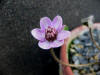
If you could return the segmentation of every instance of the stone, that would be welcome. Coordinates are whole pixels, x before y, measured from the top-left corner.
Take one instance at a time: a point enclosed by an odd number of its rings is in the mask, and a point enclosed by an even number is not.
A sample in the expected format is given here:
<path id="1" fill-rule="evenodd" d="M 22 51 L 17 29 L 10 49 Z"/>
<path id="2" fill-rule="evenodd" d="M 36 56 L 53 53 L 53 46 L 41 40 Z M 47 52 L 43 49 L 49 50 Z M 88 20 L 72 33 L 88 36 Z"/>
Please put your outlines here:
<path id="1" fill-rule="evenodd" d="M 75 61 L 74 62 L 75 66 L 76 65 L 80 64 L 80 62 L 81 61 L 77 60 Z"/>
<path id="2" fill-rule="evenodd" d="M 81 42 L 77 39 L 76 39 L 72 42 L 75 44 L 79 44 Z"/>
<path id="3" fill-rule="evenodd" d="M 98 64 L 94 64 L 96 65 L 93 65 L 93 69 L 96 71 L 100 69 L 99 68 L 100 66 Z"/>
<path id="4" fill-rule="evenodd" d="M 73 70 L 74 75 L 79 75 L 79 71 L 77 70 Z"/>
<path id="5" fill-rule="evenodd" d="M 78 56 L 73 56 L 72 59 L 75 63 L 76 60 L 78 60 Z"/>
<path id="6" fill-rule="evenodd" d="M 97 74 L 95 75 L 100 75 L 100 71 L 99 71 L 95 73 Z"/>
<path id="7" fill-rule="evenodd" d="M 88 43 L 86 43 L 85 46 L 92 46 L 92 42 Z"/>
<path id="8" fill-rule="evenodd" d="M 89 63 L 93 63 L 97 61 L 92 58 L 90 58 Z"/>

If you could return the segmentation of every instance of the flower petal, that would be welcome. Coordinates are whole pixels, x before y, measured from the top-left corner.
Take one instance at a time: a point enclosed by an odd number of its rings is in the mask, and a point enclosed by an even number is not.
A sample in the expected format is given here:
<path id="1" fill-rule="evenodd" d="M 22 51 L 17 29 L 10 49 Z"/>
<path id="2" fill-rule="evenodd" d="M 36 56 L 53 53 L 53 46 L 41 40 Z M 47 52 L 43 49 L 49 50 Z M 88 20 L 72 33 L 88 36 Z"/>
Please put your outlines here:
<path id="1" fill-rule="evenodd" d="M 64 30 L 64 27 L 67 25 L 62 25 L 61 30 Z"/>
<path id="2" fill-rule="evenodd" d="M 38 45 L 39 45 L 40 48 L 45 49 L 50 49 L 51 47 L 50 46 L 50 42 L 46 41 L 39 41 Z"/>
<path id="3" fill-rule="evenodd" d="M 40 29 L 36 28 L 37 29 L 33 29 L 31 32 L 32 36 L 36 38 L 38 40 L 39 40 L 43 41 L 45 38 L 45 32 Z"/>
<path id="4" fill-rule="evenodd" d="M 68 31 L 62 30 L 62 31 L 58 33 L 57 40 L 62 40 L 70 36 L 71 32 L 70 34 L 70 31 Z"/>
<path id="5" fill-rule="evenodd" d="M 42 17 L 44 18 L 41 18 L 40 22 L 40 26 L 42 30 L 46 29 L 50 24 L 51 26 L 51 22 L 50 18 L 46 17 Z"/>
<path id="6" fill-rule="evenodd" d="M 62 17 L 61 16 L 57 16 L 53 19 L 52 24 L 52 25 L 56 30 L 60 31 L 62 27 Z"/>
<path id="7" fill-rule="evenodd" d="M 50 43 L 50 46 L 53 48 L 59 47 L 63 45 L 64 44 L 64 40 L 55 40 L 54 42 Z"/>

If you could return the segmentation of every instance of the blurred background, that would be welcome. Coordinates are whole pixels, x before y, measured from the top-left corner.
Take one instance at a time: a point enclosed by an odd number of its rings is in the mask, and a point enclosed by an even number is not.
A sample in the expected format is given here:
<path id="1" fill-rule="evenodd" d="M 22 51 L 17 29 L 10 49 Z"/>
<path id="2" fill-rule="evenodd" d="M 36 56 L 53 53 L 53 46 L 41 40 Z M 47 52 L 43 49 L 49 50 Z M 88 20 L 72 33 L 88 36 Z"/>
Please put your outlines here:
<path id="1" fill-rule="evenodd" d="M 88 16 L 92 14 L 96 17 L 95 22 L 100 22 L 100 0 L 0 0 L 0 75 L 58 75 L 59 71 L 59 67 L 58 63 L 56 63 L 50 54 L 49 50 L 43 50 L 38 47 L 38 41 L 32 37 L 32 36 L 30 33 L 31 30 L 37 27 L 39 27 L 39 22 L 41 17 L 47 16 L 51 18 L 52 19 L 57 15 L 58 15 L 62 16 L 63 20 L 63 24 L 64 24 L 68 25 L 70 30 L 74 29 L 76 27 L 81 25 L 81 24 L 80 20 L 83 18 Z M 56 54 L 59 58 L 60 49 L 61 48 L 56 48 L 58 49 L 55 49 Z"/>

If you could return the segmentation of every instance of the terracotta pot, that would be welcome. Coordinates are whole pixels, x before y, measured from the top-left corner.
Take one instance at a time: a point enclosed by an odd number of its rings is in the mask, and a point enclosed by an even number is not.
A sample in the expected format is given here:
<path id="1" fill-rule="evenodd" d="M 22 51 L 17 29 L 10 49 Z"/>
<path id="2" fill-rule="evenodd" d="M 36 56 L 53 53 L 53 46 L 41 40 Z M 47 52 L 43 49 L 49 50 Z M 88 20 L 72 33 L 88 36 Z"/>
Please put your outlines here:
<path id="1" fill-rule="evenodd" d="M 63 62 L 69 63 L 68 58 L 68 53 L 67 55 L 68 47 L 69 45 L 72 40 L 84 32 L 88 30 L 89 29 L 85 26 L 81 26 L 79 27 L 78 27 L 71 31 L 71 36 L 67 39 L 65 39 L 65 43 L 64 44 L 61 48 L 61 50 L 60 57 Z M 74 75 L 72 71 L 71 67 L 63 65 L 60 65 L 60 75 Z M 100 23 L 95 23 L 93 26 L 93 28 L 97 28 L 98 29 L 99 28 L 100 30 Z"/>

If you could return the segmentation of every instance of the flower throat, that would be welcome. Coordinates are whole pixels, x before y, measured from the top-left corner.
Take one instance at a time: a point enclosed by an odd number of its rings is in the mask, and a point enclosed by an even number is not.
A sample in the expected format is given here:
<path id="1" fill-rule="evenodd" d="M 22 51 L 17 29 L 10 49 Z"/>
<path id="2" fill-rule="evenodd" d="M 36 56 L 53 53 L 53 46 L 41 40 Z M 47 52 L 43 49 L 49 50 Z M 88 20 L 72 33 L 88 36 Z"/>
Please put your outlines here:
<path id="1" fill-rule="evenodd" d="M 51 42 L 55 40 L 56 40 L 57 36 L 57 33 L 56 29 L 49 26 L 48 27 L 45 31 L 45 37 L 47 41 Z"/>

